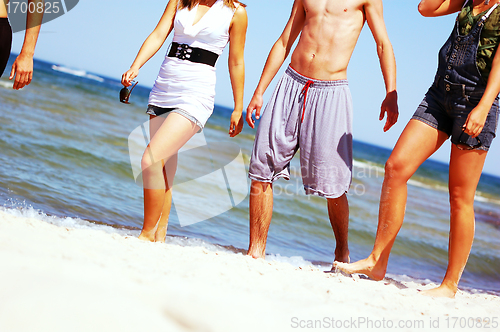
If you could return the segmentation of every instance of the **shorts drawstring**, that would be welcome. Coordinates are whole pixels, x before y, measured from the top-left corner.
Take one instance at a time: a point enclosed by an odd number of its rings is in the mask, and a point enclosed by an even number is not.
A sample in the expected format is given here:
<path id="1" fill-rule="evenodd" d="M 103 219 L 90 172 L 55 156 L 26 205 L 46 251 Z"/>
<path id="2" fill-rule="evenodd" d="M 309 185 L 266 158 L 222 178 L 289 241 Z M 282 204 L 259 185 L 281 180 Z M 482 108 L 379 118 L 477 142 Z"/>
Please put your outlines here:
<path id="1" fill-rule="evenodd" d="M 306 99 L 307 97 L 308 90 L 314 83 L 314 81 L 310 80 L 309 79 L 303 88 L 301 92 L 301 94 L 304 94 L 303 106 L 303 110 L 302 114 L 301 123 L 303 122 L 305 114 Z"/>

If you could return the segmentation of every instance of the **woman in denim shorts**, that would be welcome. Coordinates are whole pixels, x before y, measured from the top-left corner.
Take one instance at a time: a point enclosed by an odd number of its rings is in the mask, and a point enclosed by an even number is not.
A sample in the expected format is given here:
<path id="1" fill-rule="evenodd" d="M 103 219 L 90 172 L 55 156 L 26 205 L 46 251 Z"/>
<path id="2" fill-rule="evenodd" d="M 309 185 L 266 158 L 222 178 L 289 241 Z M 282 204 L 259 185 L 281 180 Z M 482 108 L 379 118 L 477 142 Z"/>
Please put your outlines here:
<path id="1" fill-rule="evenodd" d="M 364 273 L 373 279 L 380 280 L 385 276 L 390 251 L 404 218 L 407 195 L 407 182 L 421 164 L 433 154 L 451 136 L 452 147 L 449 169 L 449 188 L 451 212 L 448 269 L 440 287 L 422 292 L 426 295 L 454 297 L 460 277 L 465 267 L 473 242 L 475 223 L 473 206 L 475 193 L 489 147 L 495 135 L 498 120 L 500 83 L 500 52 L 496 52 L 500 38 L 500 0 L 439 0 L 421 0 L 418 11 L 424 16 L 439 16 L 460 12 L 451 35 L 439 52 L 439 65 L 435 79 L 427 94 L 403 132 L 385 166 L 385 176 L 381 197 L 378 229 L 373 251 L 367 259 L 350 264 L 336 264 L 340 269 L 350 273 Z"/>

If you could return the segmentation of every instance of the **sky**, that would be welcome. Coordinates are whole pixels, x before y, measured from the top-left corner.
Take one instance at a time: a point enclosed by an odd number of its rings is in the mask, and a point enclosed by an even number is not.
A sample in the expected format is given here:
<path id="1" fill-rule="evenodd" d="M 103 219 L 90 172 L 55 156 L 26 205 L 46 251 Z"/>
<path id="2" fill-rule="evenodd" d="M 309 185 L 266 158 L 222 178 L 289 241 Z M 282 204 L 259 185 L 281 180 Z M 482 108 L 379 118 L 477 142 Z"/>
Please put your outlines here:
<path id="1" fill-rule="evenodd" d="M 380 105 L 385 96 L 385 87 L 372 35 L 367 25 L 363 29 L 348 68 L 348 78 L 354 105 L 354 139 L 392 149 L 405 126 L 413 114 L 433 80 L 437 67 L 437 53 L 450 34 L 456 15 L 437 18 L 424 18 L 417 12 L 418 0 L 384 0 L 384 16 L 389 36 L 393 45 L 397 64 L 399 107 L 400 114 L 398 123 L 388 132 L 383 133 L 383 122 L 379 122 Z M 118 79 L 130 66 L 144 40 L 155 27 L 165 8 L 167 0 L 134 1 L 130 0 L 80 0 L 72 10 L 52 21 L 43 24 L 36 50 L 35 58 Z M 281 33 L 290 15 L 293 0 L 246 0 L 249 23 L 245 53 L 246 76 L 244 101 L 246 107 L 258 82 L 269 51 Z M 233 102 L 227 64 L 227 47 L 217 64 L 216 104 L 232 108 Z M 162 48 L 141 70 L 137 79 L 141 85 L 152 87 L 169 43 L 170 37 Z M 483 171 L 500 177 L 500 142 L 492 145 Z M 448 142 L 431 158 L 445 162 L 449 161 L 450 143 Z M 14 33 L 13 52 L 19 53 L 23 42 L 24 32 Z M 264 95 L 266 103 L 276 83 L 289 62 L 288 58 Z"/>

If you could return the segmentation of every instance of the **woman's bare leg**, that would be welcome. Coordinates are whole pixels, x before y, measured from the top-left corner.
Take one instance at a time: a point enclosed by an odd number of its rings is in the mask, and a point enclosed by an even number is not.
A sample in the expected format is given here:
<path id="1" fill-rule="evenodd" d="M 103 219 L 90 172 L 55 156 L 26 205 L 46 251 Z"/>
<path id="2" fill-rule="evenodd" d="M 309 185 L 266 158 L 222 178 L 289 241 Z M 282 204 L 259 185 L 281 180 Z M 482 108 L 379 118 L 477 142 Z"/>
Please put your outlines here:
<path id="1" fill-rule="evenodd" d="M 165 179 L 164 169 L 165 159 L 168 163 L 169 159 L 176 155 L 178 151 L 192 136 L 198 132 L 199 127 L 192 122 L 181 115 L 176 113 L 171 113 L 161 124 L 156 131 L 144 153 L 141 164 L 144 190 L 144 223 L 139 239 L 150 241 L 155 241 L 155 234 L 165 203 L 165 196 L 170 183 L 173 183 L 173 179 Z M 150 125 L 155 126 L 162 120 L 157 117 L 151 119 Z"/>
<path id="2" fill-rule="evenodd" d="M 172 191 L 173 181 L 175 174 L 177 166 L 177 159 L 178 155 L 177 154 L 173 156 L 166 162 L 163 170 L 165 179 L 165 183 L 166 187 L 164 203 L 160 219 L 158 222 L 157 228 L 155 234 L 155 242 L 165 242 L 167 230 L 172 201 Z"/>
<path id="3" fill-rule="evenodd" d="M 422 292 L 424 295 L 450 297 L 454 297 L 457 290 L 458 283 L 466 264 L 473 242 L 475 226 L 475 221 L 473 205 L 476 190 L 482 171 L 487 153 L 485 150 L 462 151 L 453 144 L 451 153 L 449 173 L 450 209 L 451 209 L 450 222 L 449 249 L 448 255 L 449 257 L 448 267 L 442 284 L 437 288 Z"/>
<path id="4" fill-rule="evenodd" d="M 385 173 L 379 209 L 379 220 L 374 247 L 368 258 L 351 264 L 333 262 L 335 266 L 348 273 L 362 273 L 375 280 L 380 280 L 384 278 L 386 271 L 390 252 L 396 237 L 402 225 L 405 212 L 407 196 L 407 182 L 421 164 L 433 154 L 446 140 L 448 136 L 444 133 L 418 120 L 410 120 L 399 139 L 385 166 Z"/>

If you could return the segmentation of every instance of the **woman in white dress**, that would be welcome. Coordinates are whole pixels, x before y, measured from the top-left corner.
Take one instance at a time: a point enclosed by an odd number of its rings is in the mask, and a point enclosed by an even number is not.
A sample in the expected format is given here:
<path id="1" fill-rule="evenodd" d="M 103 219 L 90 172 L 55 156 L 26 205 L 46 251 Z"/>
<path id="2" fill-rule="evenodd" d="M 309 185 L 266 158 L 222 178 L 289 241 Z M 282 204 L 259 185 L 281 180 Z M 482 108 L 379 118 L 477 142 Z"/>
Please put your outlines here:
<path id="1" fill-rule="evenodd" d="M 229 41 L 229 59 L 228 66 L 233 91 L 234 107 L 230 122 L 229 134 L 232 138 L 241 132 L 243 125 L 244 51 L 247 25 L 247 15 L 243 5 L 236 0 L 169 0 L 163 15 L 155 29 L 144 42 L 130 69 L 122 75 L 122 84 L 127 87 L 131 85 L 134 78 L 139 74 L 139 70 L 161 47 L 170 33 L 174 30 L 173 42 L 166 56 L 149 97 L 147 112 L 150 116 L 150 142 L 144 153 L 141 166 L 144 190 L 144 223 L 139 239 L 150 241 L 164 242 L 166 234 L 171 204 L 171 189 L 177 165 L 177 152 L 193 135 L 202 130 L 213 110 L 215 90 L 215 62 Z"/>

